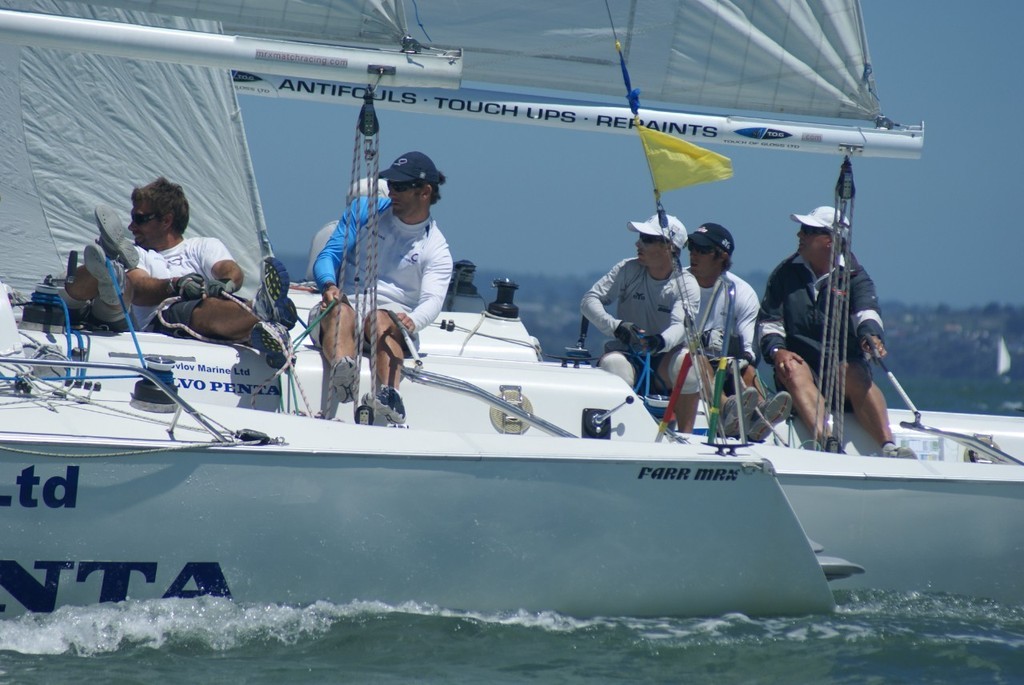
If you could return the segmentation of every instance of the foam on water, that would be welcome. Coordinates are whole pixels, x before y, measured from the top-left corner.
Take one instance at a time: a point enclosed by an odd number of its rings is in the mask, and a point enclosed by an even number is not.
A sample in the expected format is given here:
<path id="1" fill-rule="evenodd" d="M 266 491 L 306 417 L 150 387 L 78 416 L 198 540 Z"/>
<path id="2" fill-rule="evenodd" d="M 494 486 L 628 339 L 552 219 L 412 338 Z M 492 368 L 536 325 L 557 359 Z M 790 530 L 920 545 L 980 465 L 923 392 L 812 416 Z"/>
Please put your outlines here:
<path id="1" fill-rule="evenodd" d="M 989 601 L 954 596 L 871 591 L 837 592 L 839 608 L 834 614 L 783 618 L 752 618 L 738 613 L 706 618 L 645 618 L 614 617 L 578 619 L 551 612 L 466 612 L 413 603 L 390 605 L 379 602 L 355 602 L 341 605 L 324 602 L 302 607 L 272 604 L 245 605 L 221 598 L 173 599 L 126 602 L 85 607 L 64 607 L 51 614 L 32 614 L 0 621 L 0 652 L 33 655 L 89 656 L 143 650 L 182 650 L 201 653 L 277 649 L 361 636 L 418 633 L 434 640 L 453 633 L 476 633 L 494 636 L 510 630 L 522 640 L 622 641 L 652 649 L 686 650 L 710 646 L 725 649 L 788 645 L 788 649 L 844 645 L 891 644 L 893 640 L 936 645 L 954 643 L 998 646 L 1016 651 L 1024 646 L 1024 607 L 1009 607 Z"/>

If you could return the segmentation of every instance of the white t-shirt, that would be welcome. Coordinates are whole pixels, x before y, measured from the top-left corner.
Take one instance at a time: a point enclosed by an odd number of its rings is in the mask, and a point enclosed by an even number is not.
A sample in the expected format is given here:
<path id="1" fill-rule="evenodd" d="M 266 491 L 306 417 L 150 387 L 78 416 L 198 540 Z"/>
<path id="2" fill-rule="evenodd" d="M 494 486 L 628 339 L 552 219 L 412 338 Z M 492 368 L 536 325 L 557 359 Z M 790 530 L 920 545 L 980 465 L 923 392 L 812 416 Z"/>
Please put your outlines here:
<path id="1" fill-rule="evenodd" d="M 140 258 L 138 267 L 154 278 L 168 279 L 194 273 L 201 273 L 206 280 L 214 279 L 213 266 L 221 261 L 234 259 L 223 242 L 217 238 L 207 237 L 189 237 L 173 247 L 162 251 L 145 250 L 136 246 Z M 160 305 L 145 306 L 133 305 L 132 312 L 138 330 L 147 329 Z"/>
<path id="2" fill-rule="evenodd" d="M 724 276 L 735 285 L 735 299 L 732 333 L 741 339 L 743 351 L 749 354 L 752 360 L 754 357 L 754 342 L 757 318 L 760 305 L 759 298 L 751 286 L 741 278 L 730 272 L 725 272 Z M 697 317 L 698 326 L 703 320 L 703 331 L 718 331 L 716 349 L 707 350 L 710 357 L 715 358 L 721 355 L 721 336 L 726 324 L 728 298 L 724 288 L 715 301 L 712 311 L 705 317 L 705 311 L 709 304 L 714 287 L 700 288 L 700 310 Z"/>

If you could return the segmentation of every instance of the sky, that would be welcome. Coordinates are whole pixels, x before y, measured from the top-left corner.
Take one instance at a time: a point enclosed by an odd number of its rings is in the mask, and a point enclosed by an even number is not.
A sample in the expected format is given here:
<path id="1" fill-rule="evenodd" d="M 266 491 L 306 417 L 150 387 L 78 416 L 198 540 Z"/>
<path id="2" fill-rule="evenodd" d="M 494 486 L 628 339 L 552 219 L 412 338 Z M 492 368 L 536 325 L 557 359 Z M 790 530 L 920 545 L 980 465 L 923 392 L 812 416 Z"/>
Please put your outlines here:
<path id="1" fill-rule="evenodd" d="M 994 303 L 1024 305 L 1024 229 L 1017 199 L 1024 190 L 1024 136 L 1020 135 L 1024 106 L 1018 27 L 1024 24 L 1024 3 L 1005 0 L 937 5 L 927 0 L 861 0 L 882 113 L 899 123 L 925 125 L 924 153 L 919 160 L 852 158 L 856 189 L 852 249 L 876 282 L 882 302 L 965 307 Z M 635 252 L 626 221 L 647 218 L 655 209 L 650 179 L 638 137 L 392 112 L 379 107 L 381 168 L 407 150 L 423 150 L 449 178 L 433 213 L 456 259 L 469 259 L 487 273 L 597 275 Z M 341 212 L 350 175 L 357 107 L 243 95 L 239 96 L 266 221 L 276 253 L 304 266 L 311 235 Z M 733 160 L 733 179 L 663 193 L 662 201 L 690 230 L 710 220 L 730 228 L 736 243 L 733 269 L 737 274 L 768 272 L 795 249 L 797 226 L 788 216 L 831 203 L 842 156 L 707 146 Z M 643 88 L 643 74 L 632 73 L 633 85 Z"/>

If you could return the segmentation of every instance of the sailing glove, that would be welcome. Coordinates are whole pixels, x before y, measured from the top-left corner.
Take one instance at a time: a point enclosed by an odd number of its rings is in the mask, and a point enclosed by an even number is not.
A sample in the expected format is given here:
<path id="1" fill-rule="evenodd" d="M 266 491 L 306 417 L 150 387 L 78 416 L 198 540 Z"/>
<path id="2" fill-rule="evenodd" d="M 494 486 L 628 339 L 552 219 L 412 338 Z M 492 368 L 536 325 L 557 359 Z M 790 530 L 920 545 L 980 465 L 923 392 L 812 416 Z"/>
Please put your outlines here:
<path id="1" fill-rule="evenodd" d="M 618 340 L 627 345 L 638 345 L 642 344 L 643 331 L 632 322 L 623 321 L 615 328 L 614 335 Z"/>
<path id="2" fill-rule="evenodd" d="M 653 334 L 643 336 L 643 343 L 646 348 L 651 354 L 656 354 L 665 348 L 665 340 L 661 334 Z"/>
<path id="3" fill-rule="evenodd" d="M 233 280 L 229 279 L 214 280 L 206 284 L 206 294 L 212 298 L 219 297 L 236 292 L 237 286 Z"/>
<path id="4" fill-rule="evenodd" d="M 191 273 L 171 280 L 171 284 L 174 295 L 178 296 L 184 300 L 197 300 L 202 298 L 205 293 L 205 282 L 203 276 L 197 273 Z"/>

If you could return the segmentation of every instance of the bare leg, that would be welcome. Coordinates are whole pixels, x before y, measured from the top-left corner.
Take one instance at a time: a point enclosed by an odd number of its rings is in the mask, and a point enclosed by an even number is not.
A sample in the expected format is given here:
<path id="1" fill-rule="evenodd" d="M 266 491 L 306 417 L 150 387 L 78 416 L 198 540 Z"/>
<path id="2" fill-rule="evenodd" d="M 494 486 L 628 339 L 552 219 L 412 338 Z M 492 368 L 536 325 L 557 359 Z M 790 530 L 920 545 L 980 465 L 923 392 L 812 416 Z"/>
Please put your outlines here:
<path id="1" fill-rule="evenodd" d="M 881 445 L 893 440 L 889 424 L 887 409 L 884 397 L 880 389 L 872 381 L 867 371 L 861 364 L 848 364 L 846 375 L 846 393 L 853 407 L 855 415 L 863 428 Z"/>
<path id="2" fill-rule="evenodd" d="M 72 298 L 82 301 L 88 301 L 97 297 L 99 292 L 97 279 L 83 266 L 79 266 L 75 273 L 75 277 L 73 282 L 65 285 L 65 290 Z"/>
<path id="3" fill-rule="evenodd" d="M 204 299 L 194 310 L 189 322 L 189 327 L 202 336 L 216 339 L 233 341 L 248 340 L 251 331 L 258 319 L 252 314 L 241 307 L 236 303 L 220 297 Z"/>
<path id="4" fill-rule="evenodd" d="M 386 312 L 379 310 L 376 313 L 376 324 L 378 333 L 376 365 L 377 376 L 380 383 L 397 389 L 401 379 L 400 371 L 405 355 L 404 337 L 394 322 Z"/>
<path id="5" fill-rule="evenodd" d="M 811 370 L 803 360 L 795 356 L 788 356 L 785 364 L 781 366 L 777 364 L 775 368 L 776 377 L 793 398 L 793 404 L 797 414 L 808 428 L 814 430 L 816 440 L 823 445 L 826 433 L 825 426 L 826 417 L 824 400 L 818 391 Z"/>
<path id="6" fill-rule="evenodd" d="M 329 368 L 342 357 L 355 357 L 355 341 L 354 337 L 355 321 L 355 313 L 352 307 L 345 301 L 339 301 L 336 305 L 330 309 L 320 322 L 320 331 L 321 353 L 327 362 Z"/>

